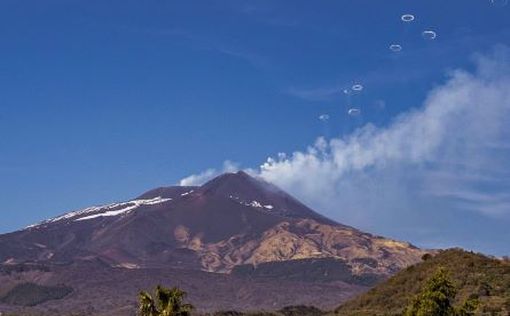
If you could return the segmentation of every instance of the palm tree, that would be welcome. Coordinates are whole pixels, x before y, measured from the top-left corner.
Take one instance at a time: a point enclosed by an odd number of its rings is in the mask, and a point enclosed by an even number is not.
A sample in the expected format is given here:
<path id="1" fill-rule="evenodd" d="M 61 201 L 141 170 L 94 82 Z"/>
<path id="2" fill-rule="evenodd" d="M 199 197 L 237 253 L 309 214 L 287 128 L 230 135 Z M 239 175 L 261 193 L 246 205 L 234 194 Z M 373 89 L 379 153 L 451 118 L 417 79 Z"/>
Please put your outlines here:
<path id="1" fill-rule="evenodd" d="M 142 290 L 139 294 L 139 314 L 142 316 L 156 316 L 160 315 L 156 307 L 154 300 L 151 295 L 147 292 Z"/>
<path id="2" fill-rule="evenodd" d="M 186 292 L 176 287 L 169 289 L 167 289 L 159 285 L 156 287 L 155 300 L 148 292 L 142 291 L 139 295 L 139 310 L 140 316 L 189 316 L 194 307 L 190 304 L 183 302 L 187 294 Z"/>

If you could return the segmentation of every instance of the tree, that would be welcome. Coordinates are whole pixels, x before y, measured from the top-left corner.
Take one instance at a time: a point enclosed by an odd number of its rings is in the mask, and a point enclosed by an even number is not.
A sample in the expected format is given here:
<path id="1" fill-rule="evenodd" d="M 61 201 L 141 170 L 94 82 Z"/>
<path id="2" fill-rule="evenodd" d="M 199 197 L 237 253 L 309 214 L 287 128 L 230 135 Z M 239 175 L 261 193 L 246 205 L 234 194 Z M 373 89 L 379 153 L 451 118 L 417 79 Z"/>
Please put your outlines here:
<path id="1" fill-rule="evenodd" d="M 421 292 L 416 296 L 408 307 L 405 314 L 407 316 L 451 316 L 456 314 L 455 309 L 451 306 L 456 294 L 456 290 L 446 270 L 440 267 L 436 272 L 425 284 Z"/>
<path id="2" fill-rule="evenodd" d="M 147 291 L 141 291 L 139 294 L 139 312 L 140 316 L 189 316 L 194 307 L 190 304 L 184 303 L 184 300 L 187 295 L 187 293 L 176 287 L 168 289 L 158 285 L 155 292 L 155 299 Z"/>
<path id="3" fill-rule="evenodd" d="M 149 293 L 145 291 L 141 291 L 139 294 L 139 312 L 141 316 L 155 316 L 160 315 L 153 298 L 152 297 Z"/>
<path id="4" fill-rule="evenodd" d="M 465 301 L 463 305 L 456 309 L 456 316 L 471 316 L 475 315 L 475 311 L 477 308 L 479 304 L 479 302 L 477 298 L 470 298 Z"/>
<path id="5" fill-rule="evenodd" d="M 432 258 L 432 255 L 428 253 L 425 254 L 420 258 L 424 261 L 426 261 Z"/>

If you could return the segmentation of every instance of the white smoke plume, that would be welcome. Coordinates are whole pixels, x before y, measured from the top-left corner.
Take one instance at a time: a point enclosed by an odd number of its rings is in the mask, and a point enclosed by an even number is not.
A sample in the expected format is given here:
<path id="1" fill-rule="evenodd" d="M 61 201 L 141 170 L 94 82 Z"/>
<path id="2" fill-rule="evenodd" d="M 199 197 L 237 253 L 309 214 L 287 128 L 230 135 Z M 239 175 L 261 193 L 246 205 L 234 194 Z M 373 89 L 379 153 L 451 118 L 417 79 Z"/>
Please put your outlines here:
<path id="1" fill-rule="evenodd" d="M 450 73 L 445 83 L 431 91 L 421 107 L 401 114 L 384 128 L 368 124 L 346 137 L 328 139 L 320 138 L 306 150 L 272 157 L 252 172 L 290 192 L 313 208 L 336 220 L 372 231 L 412 240 L 427 246 L 461 245 L 471 248 L 482 247 L 484 237 L 459 239 L 465 231 L 493 224 L 493 233 L 505 231 L 501 225 L 510 225 L 510 117 L 510 51 L 499 47 L 492 55 L 476 57 L 476 70 L 472 72 L 457 70 Z M 489 239 L 491 233 L 485 227 L 482 231 Z M 502 238 L 510 239 L 508 231 Z"/>
<path id="2" fill-rule="evenodd" d="M 223 163 L 223 167 L 219 170 L 212 168 L 206 170 L 198 174 L 194 174 L 180 180 L 179 183 L 180 186 L 195 186 L 200 185 L 217 176 L 223 173 L 228 172 L 235 172 L 239 170 L 239 168 L 237 164 L 228 160 Z"/>

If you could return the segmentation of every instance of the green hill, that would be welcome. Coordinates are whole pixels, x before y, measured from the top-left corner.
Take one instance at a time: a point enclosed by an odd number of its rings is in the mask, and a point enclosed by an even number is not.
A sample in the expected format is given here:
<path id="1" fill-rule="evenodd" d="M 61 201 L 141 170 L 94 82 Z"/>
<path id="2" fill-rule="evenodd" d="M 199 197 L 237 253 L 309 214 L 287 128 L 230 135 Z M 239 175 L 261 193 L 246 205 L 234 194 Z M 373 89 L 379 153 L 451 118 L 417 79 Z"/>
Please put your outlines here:
<path id="1" fill-rule="evenodd" d="M 407 268 L 364 294 L 342 305 L 335 310 L 335 314 L 340 316 L 389 315 L 401 315 L 409 303 L 420 291 L 426 280 L 441 267 L 447 270 L 457 290 L 454 304 L 458 306 L 468 299 L 478 299 L 479 303 L 475 315 L 510 315 L 510 262 L 506 260 L 499 260 L 482 255 L 457 249 L 440 251 L 436 256 L 427 256 L 423 262 Z"/>

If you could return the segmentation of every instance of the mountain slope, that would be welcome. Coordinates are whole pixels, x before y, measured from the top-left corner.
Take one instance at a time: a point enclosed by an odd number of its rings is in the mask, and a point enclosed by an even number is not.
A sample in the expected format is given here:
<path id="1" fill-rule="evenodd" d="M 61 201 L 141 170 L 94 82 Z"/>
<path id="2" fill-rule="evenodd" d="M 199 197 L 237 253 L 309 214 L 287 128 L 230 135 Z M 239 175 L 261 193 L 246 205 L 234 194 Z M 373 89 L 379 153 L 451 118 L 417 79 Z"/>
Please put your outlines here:
<path id="1" fill-rule="evenodd" d="M 211 287 L 217 287 L 219 297 L 234 290 L 245 291 L 249 284 L 262 283 L 261 288 L 273 289 L 267 294 L 253 292 L 241 302 L 235 302 L 228 308 L 241 309 L 262 306 L 269 309 L 286 302 L 293 304 L 308 304 L 324 296 L 320 292 L 343 293 L 336 302 L 331 294 L 327 301 L 316 303 L 322 307 L 332 307 L 333 303 L 344 300 L 402 269 L 419 261 L 425 252 L 407 243 L 372 235 L 333 221 L 317 213 L 277 187 L 241 172 L 222 175 L 199 187 L 164 187 L 149 191 L 130 201 L 92 207 L 67 213 L 16 232 L 0 235 L 0 269 L 0 296 L 23 282 L 49 287 L 60 285 L 72 288 L 71 294 L 60 301 L 44 303 L 43 306 L 72 307 L 80 302 L 92 302 L 96 286 L 112 293 L 111 301 L 117 303 L 136 298 L 137 287 L 147 281 L 158 282 L 158 275 L 168 275 L 165 281 L 172 285 L 172 279 L 184 280 L 179 275 L 198 275 L 189 279 L 190 295 L 202 297 L 198 307 L 207 308 L 214 306 L 213 297 L 203 300 L 203 282 L 212 282 Z M 98 273 L 104 269 L 110 274 L 120 276 L 110 282 L 126 278 L 121 282 L 126 291 L 116 292 L 117 284 L 105 283 L 105 273 Z M 76 283 L 73 275 L 87 275 L 87 282 Z M 99 270 L 86 268 L 91 263 L 101 266 Z M 271 297 L 283 296 L 275 305 Z M 20 270 L 19 274 L 1 273 L 5 271 Z M 307 285 L 317 291 L 302 291 Z M 58 274 L 45 272 L 58 270 Z M 40 270 L 29 268 L 35 267 L 44 267 Z M 32 289 L 38 286 L 20 287 Z"/>
<path id="2" fill-rule="evenodd" d="M 325 309 L 330 309 L 349 298 L 366 290 L 366 287 L 339 282 L 327 283 L 290 280 L 278 280 L 245 278 L 240 276 L 191 270 L 165 268 L 139 269 L 112 268 L 98 262 L 81 262 L 72 265 L 18 266 L 11 266 L 10 274 L 0 270 L 0 312 L 13 311 L 17 315 L 35 315 L 39 316 L 70 315 L 116 316 L 135 315 L 138 292 L 142 289 L 153 289 L 157 283 L 168 286 L 178 286 L 188 292 L 190 301 L 196 306 L 198 312 L 225 310 L 271 310 L 298 303 L 318 306 Z M 60 300 L 50 300 L 32 307 L 9 305 L 2 305 L 2 301 L 11 297 L 16 290 L 16 284 L 9 280 L 15 280 L 18 284 L 37 283 L 51 288 L 60 287 L 73 288 L 72 292 Z M 33 296 L 34 292 L 24 292 L 25 297 Z"/>
<path id="3" fill-rule="evenodd" d="M 166 267 L 199 269 L 212 272 L 230 272 L 235 266 L 248 264 L 257 265 L 268 262 L 313 258 L 334 258 L 345 261 L 355 274 L 369 274 L 388 275 L 418 261 L 423 252 L 409 244 L 371 235 L 333 221 L 318 214 L 275 186 L 254 178 L 243 172 L 223 174 L 200 187 L 171 187 L 152 190 L 131 201 L 87 208 L 83 210 L 68 213 L 29 227 L 22 231 L 0 236 L 0 263 L 20 263 L 28 261 L 70 262 L 98 258 L 114 266 L 138 268 L 143 267 Z"/>
<path id="4" fill-rule="evenodd" d="M 334 311 L 338 315 L 400 315 L 409 302 L 420 290 L 425 281 L 440 267 L 444 267 L 450 274 L 458 291 L 455 304 L 460 304 L 470 298 L 479 298 L 480 304 L 477 313 L 485 315 L 508 315 L 510 311 L 510 262 L 487 257 L 483 255 L 456 249 L 452 249 L 443 251 L 418 265 L 411 266 L 395 275 L 385 282 L 377 286 L 366 293 L 342 305 Z"/>

